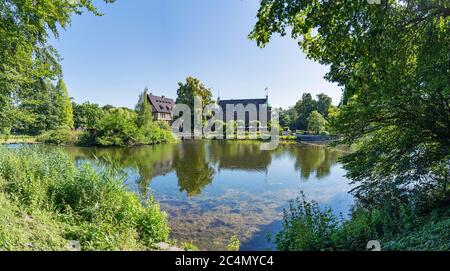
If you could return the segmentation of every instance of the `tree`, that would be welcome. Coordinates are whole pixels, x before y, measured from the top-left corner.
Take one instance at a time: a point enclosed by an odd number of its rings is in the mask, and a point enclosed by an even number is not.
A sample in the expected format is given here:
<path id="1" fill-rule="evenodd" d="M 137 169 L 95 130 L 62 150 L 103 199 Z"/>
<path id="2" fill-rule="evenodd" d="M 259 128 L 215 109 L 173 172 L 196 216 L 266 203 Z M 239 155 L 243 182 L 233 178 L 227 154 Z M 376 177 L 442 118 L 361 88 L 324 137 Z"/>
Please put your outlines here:
<path id="1" fill-rule="evenodd" d="M 280 126 L 284 128 L 285 127 L 290 127 L 291 123 L 291 117 L 289 113 L 289 109 L 285 110 L 284 111 L 281 107 L 279 110 L 279 122 Z"/>
<path id="2" fill-rule="evenodd" d="M 137 124 L 139 128 L 146 127 L 150 125 L 152 123 L 153 119 L 152 112 L 152 108 L 148 100 L 148 90 L 149 89 L 145 88 L 144 92 L 140 94 L 139 100 L 136 106 L 137 116 Z"/>
<path id="3" fill-rule="evenodd" d="M 192 117 L 191 122 L 192 127 L 194 127 L 194 117 L 202 115 L 201 121 L 204 121 L 205 119 L 203 116 L 202 112 L 194 112 L 194 97 L 199 97 L 203 107 L 207 105 L 212 103 L 212 91 L 199 81 L 201 80 L 191 77 L 187 77 L 185 83 L 180 82 L 178 83 L 179 87 L 177 91 L 177 95 L 176 104 L 184 104 L 188 105 L 191 110 Z"/>
<path id="4" fill-rule="evenodd" d="M 432 197 L 449 197 L 448 183 L 450 152 L 450 44 L 450 5 L 448 1 L 428 0 L 394 1 L 381 0 L 381 4 L 370 4 L 367 0 L 344 1 L 262 0 L 256 25 L 250 36 L 261 46 L 266 45 L 275 32 L 285 36 L 288 28 L 308 57 L 331 68 L 325 78 L 343 87 L 342 105 L 333 124 L 342 137 L 342 143 L 350 144 L 360 142 L 360 147 L 356 152 L 345 157 L 343 161 L 349 177 L 357 183 L 355 194 L 363 204 L 380 204 L 393 195 L 404 200 Z"/>
<path id="5" fill-rule="evenodd" d="M 325 131 L 325 130 L 327 123 L 327 122 L 323 116 L 318 112 L 317 111 L 313 111 L 310 115 L 308 119 L 308 131 L 312 132 L 315 134 L 319 134 Z"/>
<path id="6" fill-rule="evenodd" d="M 317 111 L 323 116 L 327 119 L 328 117 L 328 112 L 332 106 L 332 99 L 328 96 L 322 93 L 317 96 L 317 100 L 314 100 L 310 93 L 304 93 L 301 100 L 298 101 L 295 106 L 285 110 L 280 110 L 280 125 L 283 127 L 288 127 L 293 130 L 308 130 L 308 119 L 313 111 Z"/>
<path id="7" fill-rule="evenodd" d="M 16 132 L 26 134 L 37 135 L 49 130 L 53 130 L 62 125 L 61 118 L 61 109 L 56 101 L 58 100 L 58 93 L 56 88 L 49 79 L 40 81 L 34 85 L 20 98 L 20 102 L 15 112 L 20 112 L 20 120 L 18 117 L 12 125 L 13 130 Z"/>
<path id="8" fill-rule="evenodd" d="M 295 128 L 298 129 L 303 130 L 307 130 L 308 124 L 308 119 L 311 113 L 312 112 L 317 109 L 317 104 L 310 93 L 304 93 L 301 100 L 297 102 L 297 103 L 294 108 L 296 112 L 297 118 L 295 122 Z"/>
<path id="9" fill-rule="evenodd" d="M 14 121 L 15 100 L 22 92 L 31 90 L 39 85 L 41 80 L 54 79 L 62 74 L 59 62 L 60 58 L 56 51 L 48 42 L 51 33 L 58 39 L 60 29 L 64 29 L 70 24 L 72 14 L 80 14 L 84 10 L 100 15 L 94 6 L 92 0 L 76 1 L 58 1 L 50 0 L 30 1 L 4 0 L 0 3 L 0 120 L 0 129 L 3 130 L 11 127 Z M 103 0 L 109 4 L 115 0 Z"/>
<path id="10" fill-rule="evenodd" d="M 84 104 L 79 104 L 73 103 L 74 117 L 74 125 L 76 129 L 80 128 L 85 129 L 92 129 L 96 127 L 96 125 L 103 115 L 105 111 L 97 104 L 93 104 L 88 102 L 82 103 Z"/>
<path id="11" fill-rule="evenodd" d="M 332 107 L 332 98 L 322 93 L 318 95 L 317 94 L 317 99 L 316 106 L 317 110 L 323 117 L 327 118 L 329 109 Z"/>
<path id="12" fill-rule="evenodd" d="M 70 128 L 74 128 L 74 122 L 73 109 L 71 101 L 66 85 L 62 79 L 59 79 L 56 86 L 56 101 L 58 108 L 59 106 L 61 124 L 66 126 Z"/>
<path id="13" fill-rule="evenodd" d="M 179 87 L 177 91 L 177 95 L 176 104 L 186 104 L 191 108 L 191 112 L 193 112 L 194 106 L 194 96 L 200 97 L 201 103 L 202 101 L 203 106 L 212 103 L 212 93 L 210 89 L 206 87 L 203 83 L 201 83 L 199 79 L 191 77 L 187 77 L 185 83 L 178 82 Z"/>

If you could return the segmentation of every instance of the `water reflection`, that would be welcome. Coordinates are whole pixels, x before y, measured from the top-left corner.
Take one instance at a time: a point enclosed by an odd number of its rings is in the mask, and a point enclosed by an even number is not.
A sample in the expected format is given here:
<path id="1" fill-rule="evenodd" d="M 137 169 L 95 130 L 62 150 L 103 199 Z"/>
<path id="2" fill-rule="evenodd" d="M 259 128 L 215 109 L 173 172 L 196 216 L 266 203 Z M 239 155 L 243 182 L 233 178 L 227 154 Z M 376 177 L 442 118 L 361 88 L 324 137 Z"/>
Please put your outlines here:
<path id="1" fill-rule="evenodd" d="M 210 156 L 211 162 L 217 163 L 219 169 L 241 170 L 250 171 L 267 171 L 268 168 L 271 162 L 272 155 L 270 151 L 262 151 L 258 142 L 247 142 L 243 144 L 237 144 L 236 142 L 220 141 L 210 143 Z"/>
<path id="2" fill-rule="evenodd" d="M 241 143 L 221 141 L 213 141 L 205 143 L 192 141 L 179 144 L 169 144 L 145 147 L 131 148 L 67 148 L 66 151 L 77 161 L 96 159 L 107 161 L 113 160 L 123 167 L 136 171 L 138 176 L 137 182 L 141 193 L 144 195 L 148 194 L 148 190 L 151 180 L 158 176 L 163 176 L 175 170 L 178 179 L 179 191 L 184 192 L 189 196 L 196 196 L 201 194 L 203 188 L 212 183 L 216 170 L 239 170 L 251 172 L 267 172 L 273 157 L 279 158 L 289 154 L 295 161 L 294 168 L 300 175 L 300 180 L 307 180 L 311 178 L 320 179 L 330 175 L 332 166 L 336 164 L 342 153 L 338 150 L 319 146 L 297 145 L 281 145 L 276 151 L 262 151 L 258 142 L 251 142 Z"/>
<path id="3" fill-rule="evenodd" d="M 302 180 L 308 180 L 313 173 L 317 179 L 321 179 L 329 175 L 330 175 L 330 169 L 336 162 L 342 153 L 335 149 L 326 148 L 319 146 L 304 146 L 304 145 L 297 148 L 291 148 L 290 150 L 295 158 L 295 167 L 300 173 Z"/>
<path id="4" fill-rule="evenodd" d="M 289 200 L 295 198 L 301 189 L 310 198 L 333 207 L 338 212 L 346 212 L 353 200 L 347 193 L 350 189 L 348 182 L 343 176 L 345 172 L 336 161 L 342 153 L 333 149 L 317 146 L 295 145 L 282 145 L 274 151 L 262 151 L 258 142 L 208 141 L 188 141 L 177 144 L 171 144 L 134 148 L 63 148 L 78 162 L 95 159 L 101 160 L 106 162 L 112 160 L 124 167 L 129 173 L 128 187 L 144 196 L 148 196 L 150 192 L 161 202 L 161 207 L 169 213 L 172 232 L 172 237 L 180 241 L 194 241 L 202 249 L 224 249 L 230 237 L 235 234 L 240 237 L 243 249 L 264 249 L 268 247 L 265 236 L 267 232 L 274 232 L 279 229 L 283 208 L 287 207 Z"/>
<path id="5" fill-rule="evenodd" d="M 178 178 L 178 185 L 181 192 L 186 192 L 188 196 L 196 196 L 200 194 L 203 188 L 212 182 L 215 170 L 207 160 L 206 144 L 199 144 L 193 141 L 178 145 L 173 160 L 173 167 Z"/>

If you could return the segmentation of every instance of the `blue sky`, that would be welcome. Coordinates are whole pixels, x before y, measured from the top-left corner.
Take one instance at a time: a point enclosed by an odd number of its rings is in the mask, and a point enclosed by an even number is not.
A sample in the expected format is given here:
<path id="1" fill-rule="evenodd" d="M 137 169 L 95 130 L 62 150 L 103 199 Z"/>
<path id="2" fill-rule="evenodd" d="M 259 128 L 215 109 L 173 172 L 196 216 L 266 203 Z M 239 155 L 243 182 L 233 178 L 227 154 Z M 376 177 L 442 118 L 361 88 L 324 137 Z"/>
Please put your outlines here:
<path id="1" fill-rule="evenodd" d="M 271 43 L 264 49 L 258 48 L 255 42 L 250 41 L 247 37 L 256 21 L 256 16 L 259 4 L 259 0 L 118 0 L 114 4 L 106 5 L 97 0 L 100 9 L 105 15 L 101 17 L 96 17 L 87 13 L 73 18 L 72 24 L 67 30 L 62 32 L 59 40 L 52 42 L 63 58 L 62 62 L 65 80 L 69 88 L 70 94 L 78 102 L 91 101 L 102 105 L 109 104 L 134 108 L 139 93 L 147 86 L 152 93 L 175 98 L 178 82 L 184 81 L 187 76 L 197 77 L 207 86 L 212 88 L 215 99 L 219 90 L 222 99 L 241 98 L 256 98 L 265 96 L 264 88 L 268 87 L 271 104 L 285 107 L 292 106 L 306 92 L 317 94 L 323 92 L 333 98 L 333 103 L 338 104 L 341 93 L 339 86 L 324 81 L 323 76 L 329 68 L 306 59 L 294 40 L 288 37 L 274 37 Z"/>

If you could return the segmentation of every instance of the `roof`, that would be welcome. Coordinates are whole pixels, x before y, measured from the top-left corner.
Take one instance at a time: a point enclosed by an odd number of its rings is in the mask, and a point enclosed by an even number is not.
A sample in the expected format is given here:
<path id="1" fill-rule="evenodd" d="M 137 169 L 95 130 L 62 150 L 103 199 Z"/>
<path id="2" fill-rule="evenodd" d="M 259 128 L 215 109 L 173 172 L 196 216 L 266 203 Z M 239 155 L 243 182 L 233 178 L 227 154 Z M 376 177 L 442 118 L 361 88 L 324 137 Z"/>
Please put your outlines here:
<path id="1" fill-rule="evenodd" d="M 171 113 L 175 103 L 173 99 L 162 96 L 161 97 L 157 96 L 154 95 L 150 93 L 148 96 L 149 101 L 151 104 L 153 108 L 153 112 L 160 113 Z"/>
<path id="2" fill-rule="evenodd" d="M 224 107 L 229 104 L 236 105 L 241 104 L 245 106 L 249 104 L 253 104 L 257 106 L 268 103 L 268 99 L 266 98 L 262 98 L 264 99 L 241 99 L 223 100 L 219 100 L 218 103 L 220 107 Z"/>

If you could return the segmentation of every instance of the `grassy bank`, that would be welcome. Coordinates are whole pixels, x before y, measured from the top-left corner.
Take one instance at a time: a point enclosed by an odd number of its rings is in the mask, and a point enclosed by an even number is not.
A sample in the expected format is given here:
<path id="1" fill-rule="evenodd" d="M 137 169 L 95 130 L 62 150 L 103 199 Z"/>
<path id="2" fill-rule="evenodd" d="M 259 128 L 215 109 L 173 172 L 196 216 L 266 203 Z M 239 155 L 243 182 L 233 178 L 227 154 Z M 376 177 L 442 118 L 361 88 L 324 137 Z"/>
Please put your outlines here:
<path id="1" fill-rule="evenodd" d="M 450 210 L 448 200 L 437 203 L 432 210 L 420 210 L 409 205 L 395 205 L 388 202 L 383 206 L 371 209 L 356 207 L 352 213 L 350 219 L 346 220 L 333 214 L 332 210 L 328 208 L 321 208 L 317 203 L 307 201 L 303 195 L 299 199 L 292 201 L 289 209 L 285 210 L 283 228 L 274 238 L 277 248 L 284 251 L 362 251 L 367 250 L 367 245 L 370 240 L 379 240 L 382 250 L 427 251 L 450 251 L 449 231 L 450 227 Z"/>
<path id="2" fill-rule="evenodd" d="M 37 140 L 37 138 L 33 136 L 21 135 L 9 135 L 11 136 L 0 135 L 0 144 L 33 144 L 38 143 Z"/>
<path id="3" fill-rule="evenodd" d="M 169 232 L 166 214 L 160 210 L 159 205 L 151 198 L 142 205 L 140 199 L 133 193 L 126 190 L 121 172 L 113 168 L 86 164 L 78 168 L 73 163 L 66 155 L 58 151 L 44 151 L 31 147 L 12 150 L 0 146 L 0 207 L 0 250 L 67 250 L 71 241 L 79 242 L 82 250 L 149 250 L 158 242 L 167 241 Z"/>

